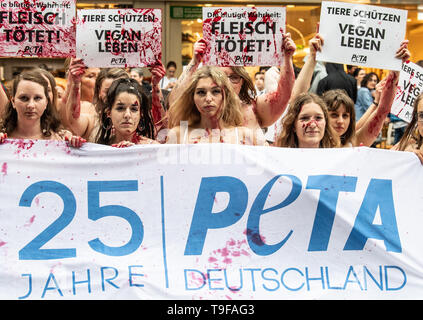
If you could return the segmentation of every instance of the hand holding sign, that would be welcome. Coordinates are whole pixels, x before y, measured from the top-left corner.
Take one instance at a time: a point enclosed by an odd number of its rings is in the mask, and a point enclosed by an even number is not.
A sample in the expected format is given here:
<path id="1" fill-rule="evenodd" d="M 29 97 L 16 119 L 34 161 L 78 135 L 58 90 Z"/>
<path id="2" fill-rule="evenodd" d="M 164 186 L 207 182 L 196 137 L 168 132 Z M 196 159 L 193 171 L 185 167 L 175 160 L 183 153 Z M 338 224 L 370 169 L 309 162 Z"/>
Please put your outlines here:
<path id="1" fill-rule="evenodd" d="M 152 75 L 152 80 L 151 78 L 152 86 L 154 87 L 158 85 L 161 79 L 165 76 L 166 72 L 166 71 L 161 61 L 159 60 L 157 63 L 157 64 L 150 68 L 150 71 Z"/>
<path id="2" fill-rule="evenodd" d="M 69 67 L 69 74 L 70 80 L 74 82 L 75 84 L 79 84 L 81 81 L 82 76 L 85 72 L 86 67 L 82 59 L 77 59 L 72 58 Z"/>
<path id="3" fill-rule="evenodd" d="M 194 50 L 194 56 L 193 54 L 194 61 L 195 63 L 199 63 L 202 61 L 208 45 L 208 43 L 205 39 L 201 38 L 201 39 L 196 42 L 195 42 L 193 50 Z"/>
<path id="4" fill-rule="evenodd" d="M 396 52 L 396 53 L 395 57 L 401 59 L 403 63 L 404 63 L 410 59 L 411 55 L 408 49 L 408 46 L 409 40 L 404 40 L 403 42 L 402 40 L 400 47 Z"/>

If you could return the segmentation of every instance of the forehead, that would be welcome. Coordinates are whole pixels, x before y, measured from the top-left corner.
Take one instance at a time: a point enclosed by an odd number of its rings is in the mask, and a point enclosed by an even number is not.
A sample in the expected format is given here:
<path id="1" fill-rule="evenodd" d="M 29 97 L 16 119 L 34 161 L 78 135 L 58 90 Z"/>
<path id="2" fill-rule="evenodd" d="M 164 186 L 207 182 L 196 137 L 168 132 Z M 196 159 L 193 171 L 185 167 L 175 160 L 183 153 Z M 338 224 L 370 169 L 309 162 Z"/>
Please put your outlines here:
<path id="1" fill-rule="evenodd" d="M 228 76 L 235 73 L 232 69 L 231 67 L 220 67 L 221 71 L 222 71 Z"/>
<path id="2" fill-rule="evenodd" d="M 349 113 L 346 108 L 344 104 L 340 104 L 338 108 L 333 110 L 328 111 L 331 113 Z"/>
<path id="3" fill-rule="evenodd" d="M 138 101 L 138 97 L 135 94 L 126 92 L 122 92 L 118 94 L 115 100 L 115 103 L 120 103 L 118 102 L 127 103 L 132 103 L 136 101 Z"/>
<path id="4" fill-rule="evenodd" d="M 323 114 L 323 111 L 319 105 L 313 102 L 310 102 L 303 105 L 299 114 L 299 115 L 304 114 Z"/>
<path id="5" fill-rule="evenodd" d="M 100 71 L 100 69 L 98 68 L 87 68 L 84 74 L 85 75 L 91 74 L 95 74 L 97 76 Z"/>
<path id="6" fill-rule="evenodd" d="M 208 87 L 213 87 L 217 86 L 217 85 L 212 78 L 208 77 L 206 78 L 201 78 L 197 83 L 197 84 L 196 88 L 201 87 L 201 88 Z"/>
<path id="7" fill-rule="evenodd" d="M 27 80 L 22 80 L 18 83 L 16 92 L 28 91 L 29 92 L 35 92 L 39 93 L 40 92 L 44 94 L 44 87 L 40 84 L 36 82 Z"/>

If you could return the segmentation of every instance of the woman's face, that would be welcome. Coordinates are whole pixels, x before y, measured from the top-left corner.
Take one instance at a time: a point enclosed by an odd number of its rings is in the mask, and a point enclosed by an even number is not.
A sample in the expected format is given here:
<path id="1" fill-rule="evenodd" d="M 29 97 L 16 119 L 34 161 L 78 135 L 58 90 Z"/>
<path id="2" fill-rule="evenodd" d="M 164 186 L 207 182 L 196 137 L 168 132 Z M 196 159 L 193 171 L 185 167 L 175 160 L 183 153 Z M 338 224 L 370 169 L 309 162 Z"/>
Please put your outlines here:
<path id="1" fill-rule="evenodd" d="M 201 115 L 210 118 L 219 118 L 222 110 L 223 98 L 223 93 L 221 88 L 214 82 L 212 78 L 208 77 L 209 78 L 203 78 L 199 80 L 195 89 L 194 94 L 194 102 L 197 108 Z"/>
<path id="2" fill-rule="evenodd" d="M 116 98 L 113 104 L 109 115 L 112 121 L 112 123 L 116 131 L 116 135 L 127 136 L 133 134 L 136 130 L 139 123 L 141 116 L 140 107 L 140 102 L 135 94 L 125 92 L 121 92 Z"/>
<path id="3" fill-rule="evenodd" d="M 357 77 L 357 83 L 360 84 L 366 74 L 366 71 L 362 69 L 361 69 L 358 74 Z"/>
<path id="4" fill-rule="evenodd" d="M 230 84 L 231 82 L 232 87 L 237 95 L 239 95 L 244 81 L 238 74 L 233 71 L 231 67 L 221 67 L 221 70 L 226 74 L 229 79 Z"/>
<path id="5" fill-rule="evenodd" d="M 319 105 L 313 102 L 311 102 L 303 105 L 300 112 L 297 117 L 295 124 L 295 132 L 297 136 L 298 140 L 299 148 L 319 148 L 321 139 L 323 139 L 325 131 L 326 123 L 323 111 Z"/>
<path id="6" fill-rule="evenodd" d="M 371 90 L 375 89 L 376 86 L 378 82 L 377 77 L 376 75 L 371 75 L 367 83 L 367 88 Z"/>
<path id="7" fill-rule="evenodd" d="M 26 121 L 37 120 L 39 121 L 44 112 L 46 108 L 48 103 L 48 99 L 45 94 L 43 86 L 39 83 L 27 80 L 21 80 L 18 85 L 15 95 L 12 99 L 12 106 L 16 109 L 18 116 L 18 121 Z"/>
<path id="8" fill-rule="evenodd" d="M 115 79 L 111 78 L 105 78 L 102 82 L 100 88 L 99 93 L 99 97 L 105 104 L 107 99 L 107 94 L 108 90 Z"/>
<path id="9" fill-rule="evenodd" d="M 172 78 L 175 77 L 176 68 L 172 66 L 170 66 L 170 67 L 166 69 L 166 75 L 168 78 Z"/>
<path id="10" fill-rule="evenodd" d="M 329 125 L 336 131 L 339 136 L 341 136 L 346 133 L 350 124 L 350 122 L 351 118 L 350 113 L 347 112 L 345 107 L 342 103 L 337 109 L 333 111 L 329 111 Z"/>
<path id="11" fill-rule="evenodd" d="M 96 79 L 100 70 L 99 68 L 87 68 L 84 74 L 81 78 L 81 98 L 82 100 L 92 102 L 93 100 L 95 84 Z"/>
<path id="12" fill-rule="evenodd" d="M 418 123 L 417 125 L 420 136 L 423 137 L 423 99 L 420 99 L 420 100 L 417 107 L 417 117 Z"/>

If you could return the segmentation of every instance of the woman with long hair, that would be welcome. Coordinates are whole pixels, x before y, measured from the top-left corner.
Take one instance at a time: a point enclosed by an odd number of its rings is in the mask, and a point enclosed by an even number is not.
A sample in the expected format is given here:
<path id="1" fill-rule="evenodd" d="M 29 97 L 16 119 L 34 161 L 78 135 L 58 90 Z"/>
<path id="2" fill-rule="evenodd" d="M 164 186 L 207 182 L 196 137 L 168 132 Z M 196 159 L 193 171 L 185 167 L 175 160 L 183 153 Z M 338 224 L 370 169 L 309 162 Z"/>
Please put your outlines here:
<path id="1" fill-rule="evenodd" d="M 339 139 L 333 129 L 329 124 L 329 117 L 326 104 L 319 96 L 313 93 L 301 93 L 292 101 L 282 123 L 282 130 L 275 142 L 275 146 L 279 147 L 298 148 L 325 148 L 340 147 Z"/>
<path id="2" fill-rule="evenodd" d="M 157 143 L 154 139 L 154 125 L 151 114 L 149 101 L 141 86 L 135 79 L 129 78 L 121 78 L 114 81 L 108 90 L 106 102 L 103 106 L 99 115 L 100 123 L 95 142 L 101 144 L 111 145 L 117 147 L 125 147 L 137 144 L 146 144 Z"/>
<path id="3" fill-rule="evenodd" d="M 418 157 L 423 165 L 423 93 L 421 93 L 414 102 L 414 106 L 411 120 L 406 129 L 401 139 L 396 145 L 391 148 L 391 150 L 406 151 L 414 152 Z"/>
<path id="4" fill-rule="evenodd" d="M 4 142 L 7 137 L 15 139 L 56 140 L 69 140 L 72 146 L 80 147 L 86 140 L 74 136 L 69 132 L 63 130 L 55 107 L 49 93 L 49 83 L 47 77 L 37 70 L 33 69 L 22 73 L 15 78 L 12 85 L 11 98 L 7 105 L 1 121 L 1 127 L 0 142 Z"/>
<path id="5" fill-rule="evenodd" d="M 196 71 L 193 75 L 191 82 L 187 88 L 170 107 L 168 111 L 168 125 L 171 130 L 168 134 L 167 143 L 212 143 L 217 142 L 256 145 L 262 145 L 265 143 L 264 136 L 260 128 L 253 130 L 243 126 L 243 115 L 239 99 L 226 76 L 219 67 L 204 66 Z"/>

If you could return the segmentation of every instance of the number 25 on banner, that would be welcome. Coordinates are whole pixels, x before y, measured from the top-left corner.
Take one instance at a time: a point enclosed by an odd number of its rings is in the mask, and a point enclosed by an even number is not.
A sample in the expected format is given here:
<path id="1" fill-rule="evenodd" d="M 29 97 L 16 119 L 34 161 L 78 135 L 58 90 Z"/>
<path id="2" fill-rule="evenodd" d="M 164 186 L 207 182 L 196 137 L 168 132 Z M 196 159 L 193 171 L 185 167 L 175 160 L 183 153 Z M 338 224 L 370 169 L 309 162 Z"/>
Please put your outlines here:
<path id="1" fill-rule="evenodd" d="M 19 251 L 19 260 L 43 260 L 69 258 L 76 257 L 76 248 L 56 249 L 41 249 L 41 247 L 69 225 L 75 216 L 76 208 L 76 200 L 73 194 L 69 188 L 62 184 L 54 181 L 39 181 L 28 187 L 23 193 L 18 206 L 27 207 L 31 207 L 32 200 L 40 193 L 51 192 L 60 196 L 64 203 L 64 207 L 63 211 L 59 217 L 43 231 Z M 100 253 L 111 256 L 122 256 L 130 254 L 137 250 L 142 243 L 144 232 L 142 221 L 136 213 L 130 209 L 126 207 L 118 205 L 109 205 L 100 207 L 99 200 L 101 192 L 111 192 L 138 191 L 138 184 L 137 180 L 127 180 L 123 181 L 88 181 L 88 219 L 95 221 L 104 217 L 116 216 L 126 220 L 130 224 L 132 231 L 132 235 L 129 241 L 121 247 L 113 247 L 107 246 L 97 238 L 90 241 L 88 243 L 92 249 Z"/>

